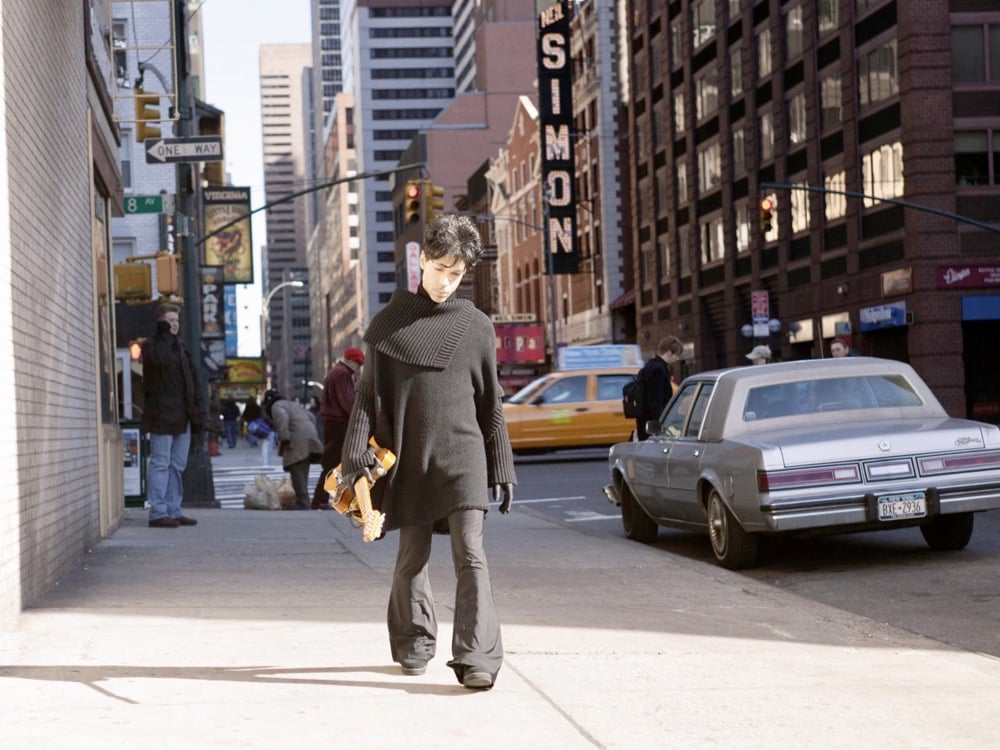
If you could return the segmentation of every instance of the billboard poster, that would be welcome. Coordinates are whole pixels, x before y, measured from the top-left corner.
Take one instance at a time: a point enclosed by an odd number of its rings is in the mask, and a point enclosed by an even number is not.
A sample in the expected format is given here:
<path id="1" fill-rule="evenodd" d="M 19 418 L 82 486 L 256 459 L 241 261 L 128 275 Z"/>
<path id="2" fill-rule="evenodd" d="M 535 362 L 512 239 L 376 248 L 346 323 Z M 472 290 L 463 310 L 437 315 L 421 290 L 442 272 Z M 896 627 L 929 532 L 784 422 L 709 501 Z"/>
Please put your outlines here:
<path id="1" fill-rule="evenodd" d="M 497 358 L 497 365 L 526 364 L 541 364 L 545 362 L 545 338 L 542 326 L 537 324 L 503 323 L 495 323 Z"/>
<path id="2" fill-rule="evenodd" d="M 265 382 L 265 371 L 263 358 L 227 358 L 224 363 L 228 373 L 227 383 L 235 384 L 257 384 Z"/>
<path id="3" fill-rule="evenodd" d="M 214 339 L 223 338 L 225 334 L 224 299 L 223 293 L 224 289 L 222 268 L 218 266 L 201 266 L 200 271 L 200 286 L 202 329 L 202 338 Z"/>
<path id="4" fill-rule="evenodd" d="M 578 272 L 580 257 L 576 232 L 576 202 L 574 182 L 575 167 L 573 142 L 572 71 L 570 55 L 570 3 L 566 0 L 559 0 L 540 13 L 537 40 L 539 126 L 542 137 L 541 170 L 546 203 L 545 216 L 546 246 L 552 258 L 553 273 L 558 274 L 574 274 Z"/>
<path id="5" fill-rule="evenodd" d="M 225 348 L 227 358 L 238 356 L 237 300 L 236 289 L 235 285 L 225 285 L 223 295 L 224 303 L 224 314 Z"/>
<path id="6" fill-rule="evenodd" d="M 228 284 L 253 283 L 254 277 L 250 212 L 250 188 L 235 187 L 204 188 L 204 216 L 206 240 L 204 247 L 203 264 L 209 266 L 221 266 L 223 270 L 223 282 Z"/>

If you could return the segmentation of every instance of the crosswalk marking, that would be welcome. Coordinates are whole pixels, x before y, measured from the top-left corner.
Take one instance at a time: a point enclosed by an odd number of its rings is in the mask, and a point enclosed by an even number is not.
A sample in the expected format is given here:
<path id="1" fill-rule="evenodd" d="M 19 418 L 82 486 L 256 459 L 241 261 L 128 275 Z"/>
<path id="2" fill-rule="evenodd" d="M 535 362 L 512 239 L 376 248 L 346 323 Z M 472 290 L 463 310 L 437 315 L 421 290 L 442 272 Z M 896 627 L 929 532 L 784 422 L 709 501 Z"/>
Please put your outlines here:
<path id="1" fill-rule="evenodd" d="M 222 508 L 235 508 L 242 509 L 244 505 L 244 488 L 246 484 L 253 482 L 258 475 L 263 474 L 276 483 L 287 474 L 280 466 L 262 466 L 250 466 L 218 468 L 213 468 L 213 475 L 216 500 Z M 314 464 L 310 466 L 308 489 L 311 502 L 312 493 L 320 476 L 322 468 L 319 464 Z"/>

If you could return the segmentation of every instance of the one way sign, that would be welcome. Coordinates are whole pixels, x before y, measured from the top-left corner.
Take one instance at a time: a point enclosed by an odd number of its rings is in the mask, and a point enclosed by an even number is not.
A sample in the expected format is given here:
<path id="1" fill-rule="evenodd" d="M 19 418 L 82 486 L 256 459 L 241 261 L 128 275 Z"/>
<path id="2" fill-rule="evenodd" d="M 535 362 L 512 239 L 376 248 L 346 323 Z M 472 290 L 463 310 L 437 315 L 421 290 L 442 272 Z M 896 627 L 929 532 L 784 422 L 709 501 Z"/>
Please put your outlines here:
<path id="1" fill-rule="evenodd" d="M 211 162 L 223 160 L 223 153 L 221 136 L 206 136 L 202 137 L 174 138 L 164 138 L 148 139 L 144 141 L 147 163 L 156 164 L 186 162 Z"/>

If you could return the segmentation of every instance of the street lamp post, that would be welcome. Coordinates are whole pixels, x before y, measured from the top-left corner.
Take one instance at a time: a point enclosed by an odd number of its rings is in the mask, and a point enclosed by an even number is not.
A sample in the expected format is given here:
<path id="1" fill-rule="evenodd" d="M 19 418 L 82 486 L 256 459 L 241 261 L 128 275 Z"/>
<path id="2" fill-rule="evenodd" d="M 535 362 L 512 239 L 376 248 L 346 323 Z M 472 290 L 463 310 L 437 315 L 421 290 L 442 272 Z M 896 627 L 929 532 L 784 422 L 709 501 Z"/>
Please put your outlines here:
<path id="1" fill-rule="evenodd" d="M 267 325 L 269 318 L 269 306 L 272 299 L 277 292 L 284 288 L 289 287 L 301 288 L 305 286 L 305 282 L 301 280 L 291 280 L 280 283 L 270 290 L 263 300 L 260 318 L 260 327 L 261 349 L 262 356 L 266 354 L 267 330 Z M 266 385 L 269 389 L 271 385 L 269 375 L 266 375 Z"/>

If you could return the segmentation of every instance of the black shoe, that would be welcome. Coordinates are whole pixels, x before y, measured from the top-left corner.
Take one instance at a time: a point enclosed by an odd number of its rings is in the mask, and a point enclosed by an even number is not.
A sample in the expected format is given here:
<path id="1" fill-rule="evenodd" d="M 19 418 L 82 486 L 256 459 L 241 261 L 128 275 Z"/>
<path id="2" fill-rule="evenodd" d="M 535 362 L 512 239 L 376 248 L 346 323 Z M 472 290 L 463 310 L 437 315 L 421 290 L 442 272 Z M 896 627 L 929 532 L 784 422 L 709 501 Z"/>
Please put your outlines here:
<path id="1" fill-rule="evenodd" d="M 174 519 L 179 525 L 184 526 L 192 526 L 197 525 L 197 520 L 183 515 Z"/>
<path id="2" fill-rule="evenodd" d="M 177 528 L 180 524 L 178 520 L 168 517 L 162 517 L 148 521 L 148 527 L 165 528 Z"/>
<path id="3" fill-rule="evenodd" d="M 470 671 L 464 673 L 462 681 L 463 686 L 468 689 L 481 690 L 485 690 L 490 689 L 493 685 L 493 680 L 489 673 L 481 671 Z"/>
<path id="4" fill-rule="evenodd" d="M 412 658 L 408 658 L 401 661 L 401 670 L 404 675 L 413 676 L 423 675 L 426 671 L 427 667 L 427 660 Z"/>

